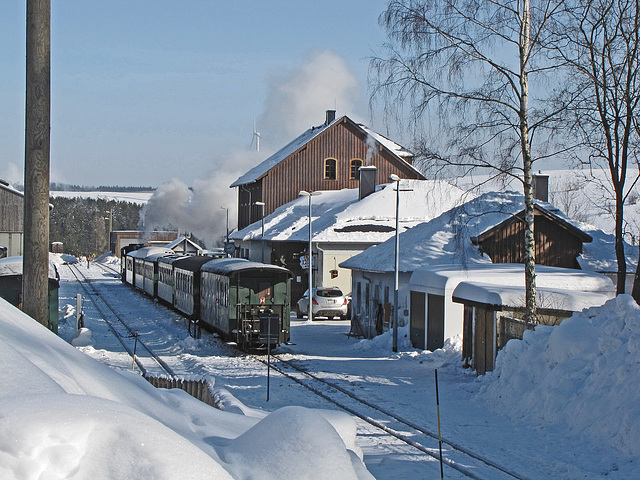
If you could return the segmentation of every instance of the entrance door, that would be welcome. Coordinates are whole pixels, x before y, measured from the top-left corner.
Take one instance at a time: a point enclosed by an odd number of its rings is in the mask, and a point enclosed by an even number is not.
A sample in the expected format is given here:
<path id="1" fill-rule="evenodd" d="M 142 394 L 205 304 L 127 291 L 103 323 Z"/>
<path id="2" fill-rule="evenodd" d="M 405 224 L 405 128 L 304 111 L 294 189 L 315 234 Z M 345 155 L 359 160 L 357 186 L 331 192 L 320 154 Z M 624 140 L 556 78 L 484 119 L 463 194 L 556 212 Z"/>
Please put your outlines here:
<path id="1" fill-rule="evenodd" d="M 427 309 L 428 313 L 427 318 L 427 349 L 433 351 L 439 348 L 442 348 L 444 344 L 444 296 L 440 295 L 428 294 L 427 298 L 428 302 Z"/>
<path id="2" fill-rule="evenodd" d="M 488 371 L 492 371 L 494 367 L 495 352 L 494 351 L 494 338 L 495 334 L 494 325 L 494 312 L 480 308 L 476 308 L 475 336 L 474 367 L 479 375 L 483 375 Z"/>
<path id="3" fill-rule="evenodd" d="M 410 307 L 411 311 L 410 316 L 410 339 L 414 348 L 425 349 L 425 293 L 410 291 Z"/>

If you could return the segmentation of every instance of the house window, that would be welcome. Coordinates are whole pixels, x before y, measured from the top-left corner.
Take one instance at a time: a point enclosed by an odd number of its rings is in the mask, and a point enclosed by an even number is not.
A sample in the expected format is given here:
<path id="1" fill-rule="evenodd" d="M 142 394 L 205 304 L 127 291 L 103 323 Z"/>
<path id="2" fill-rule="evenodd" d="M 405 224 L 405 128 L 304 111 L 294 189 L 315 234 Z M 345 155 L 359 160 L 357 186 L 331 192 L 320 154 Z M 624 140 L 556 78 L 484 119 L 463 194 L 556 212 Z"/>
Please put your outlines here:
<path id="1" fill-rule="evenodd" d="M 324 171 L 325 173 L 324 177 L 325 179 L 334 180 L 336 179 L 336 173 L 337 169 L 336 165 L 337 163 L 336 159 L 328 158 L 329 159 L 325 159 L 325 167 Z"/>
<path id="2" fill-rule="evenodd" d="M 359 179 L 359 169 L 362 165 L 362 160 L 358 159 L 352 159 L 350 163 L 350 179 Z"/>

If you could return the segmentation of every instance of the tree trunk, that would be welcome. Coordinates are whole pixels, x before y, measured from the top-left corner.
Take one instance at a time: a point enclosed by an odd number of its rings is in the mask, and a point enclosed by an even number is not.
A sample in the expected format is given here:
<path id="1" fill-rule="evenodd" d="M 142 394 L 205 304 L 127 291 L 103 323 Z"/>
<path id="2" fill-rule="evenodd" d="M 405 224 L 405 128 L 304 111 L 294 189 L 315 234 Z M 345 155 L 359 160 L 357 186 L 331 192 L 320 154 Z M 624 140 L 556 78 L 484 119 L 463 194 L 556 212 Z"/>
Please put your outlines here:
<path id="1" fill-rule="evenodd" d="M 530 33 L 529 0 L 523 0 L 522 22 L 520 40 L 520 132 L 523 161 L 525 208 L 525 230 L 524 234 L 525 260 L 524 268 L 525 272 L 526 306 L 525 321 L 535 323 L 536 319 L 535 251 L 534 218 L 533 185 L 533 173 L 528 124 L 528 100 L 529 92 L 527 63 L 530 52 Z"/>
<path id="2" fill-rule="evenodd" d="M 637 303 L 640 304 L 640 261 L 639 261 L 636 267 L 636 269 L 633 286 L 632 291 L 632 296 Z M 640 241 L 638 247 L 640 252 Z"/>
<path id="3" fill-rule="evenodd" d="M 626 259 L 624 250 L 623 231 L 623 204 L 622 193 L 621 191 L 616 194 L 615 230 L 615 249 L 617 264 L 617 278 L 616 293 L 617 295 L 624 294 L 626 289 Z"/>
<path id="4" fill-rule="evenodd" d="M 48 304 L 48 261 L 49 237 L 50 104 L 50 0 L 27 0 L 26 45 L 26 113 L 25 136 L 25 177 L 23 283 L 23 311 L 45 326 L 49 325 Z"/>

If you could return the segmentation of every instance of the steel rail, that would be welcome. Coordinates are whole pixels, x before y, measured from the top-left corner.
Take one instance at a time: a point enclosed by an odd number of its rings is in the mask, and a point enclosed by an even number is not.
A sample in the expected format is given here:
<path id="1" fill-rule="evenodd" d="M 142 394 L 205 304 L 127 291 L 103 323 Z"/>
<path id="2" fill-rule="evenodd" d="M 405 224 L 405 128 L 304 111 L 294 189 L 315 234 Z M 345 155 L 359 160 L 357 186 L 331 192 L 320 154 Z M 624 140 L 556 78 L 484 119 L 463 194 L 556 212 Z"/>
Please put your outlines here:
<path id="1" fill-rule="evenodd" d="M 128 331 L 131 337 L 135 336 L 134 332 L 129 326 L 105 299 L 101 295 L 89 279 L 75 266 L 75 269 L 68 265 L 70 270 L 103 318 L 108 327 L 116 337 L 123 347 L 136 363 L 145 377 L 147 374 L 147 370 L 142 364 L 139 356 L 134 356 L 133 352 L 126 345 L 121 334 L 117 332 L 111 321 L 109 321 L 104 311 L 98 304 L 95 299 L 100 298 L 101 302 L 109 309 L 111 313 L 122 326 Z M 172 378 L 177 378 L 170 366 L 160 358 L 138 335 L 138 343 L 143 347 L 162 369 Z M 91 288 L 92 292 L 89 291 L 87 285 Z M 78 275 L 82 276 L 81 280 Z"/>

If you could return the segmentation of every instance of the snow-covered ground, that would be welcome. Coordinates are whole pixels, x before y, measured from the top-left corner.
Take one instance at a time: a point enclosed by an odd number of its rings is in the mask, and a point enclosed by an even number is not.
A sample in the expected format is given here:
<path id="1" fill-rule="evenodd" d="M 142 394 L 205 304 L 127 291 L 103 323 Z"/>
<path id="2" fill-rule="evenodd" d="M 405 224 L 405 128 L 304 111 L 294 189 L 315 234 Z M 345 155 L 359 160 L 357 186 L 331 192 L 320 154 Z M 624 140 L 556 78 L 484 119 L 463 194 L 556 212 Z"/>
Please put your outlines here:
<path id="1" fill-rule="evenodd" d="M 362 478 L 368 478 L 357 458 L 361 451 L 367 469 L 377 479 L 440 478 L 439 462 L 337 411 L 335 406 L 275 371 L 270 374 L 270 400 L 266 400 L 266 367 L 207 333 L 199 341 L 189 337 L 181 317 L 123 285 L 116 278 L 95 267 L 81 266 L 107 299 L 126 312 L 144 339 L 155 347 L 174 370 L 213 382 L 228 411 L 214 411 L 178 391 L 156 391 L 131 371 L 131 360 L 107 329 L 100 313 L 91 303 L 85 304 L 86 346 L 70 348 L 7 304 L 0 304 L 0 379 L 0 478 L 227 478 Z M 640 310 L 629 297 L 621 296 L 601 307 L 582 312 L 558 327 L 543 327 L 527 334 L 523 341 L 511 341 L 501 353 L 494 373 L 478 378 L 460 365 L 460 339 L 451 339 L 443 350 L 432 352 L 414 350 L 401 340 L 399 353 L 392 353 L 389 333 L 368 341 L 348 337 L 349 322 L 292 320 L 292 344 L 277 349 L 280 355 L 313 373 L 392 413 L 432 430 L 437 430 L 434 372 L 438 368 L 442 436 L 529 478 L 640 479 Z M 62 267 L 60 336 L 68 341 L 75 333 L 75 295 L 82 292 L 67 267 Z M 462 474 L 445 467 L 445 478 L 466 478 Z M 89 357 L 113 367 L 105 369 Z"/>

